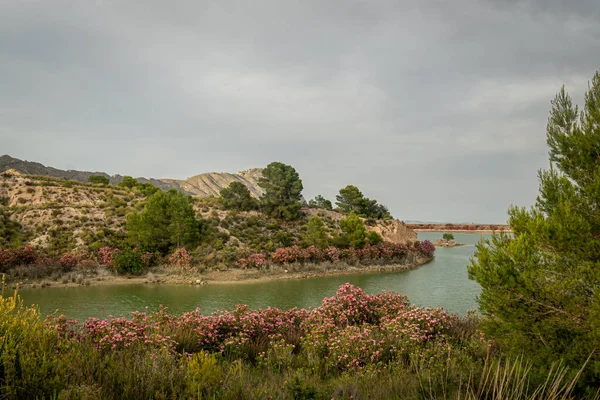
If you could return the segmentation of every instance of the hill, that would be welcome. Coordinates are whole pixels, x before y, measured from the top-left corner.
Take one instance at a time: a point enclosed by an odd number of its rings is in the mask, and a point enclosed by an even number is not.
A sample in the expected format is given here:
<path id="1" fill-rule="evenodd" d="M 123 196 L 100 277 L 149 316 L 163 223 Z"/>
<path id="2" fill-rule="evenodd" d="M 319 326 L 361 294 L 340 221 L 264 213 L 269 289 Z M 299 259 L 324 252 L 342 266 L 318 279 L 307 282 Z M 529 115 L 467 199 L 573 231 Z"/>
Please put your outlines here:
<path id="1" fill-rule="evenodd" d="M 202 197 L 213 196 L 218 196 L 220 191 L 234 181 L 240 182 L 247 186 L 253 196 L 259 197 L 263 190 L 257 185 L 262 169 L 255 168 L 236 173 L 220 173 L 214 172 L 195 175 L 185 180 L 148 178 L 140 177 L 135 179 L 140 183 L 149 183 L 164 191 L 174 189 L 185 194 Z M 87 183 L 90 176 L 99 175 L 107 178 L 111 184 L 118 184 L 123 181 L 124 175 L 110 175 L 104 172 L 98 172 L 71 170 L 63 170 L 47 166 L 40 163 L 17 159 L 8 155 L 2 155 L 0 159 L 0 173 L 9 170 L 17 171 L 23 174 L 68 179 L 83 183 Z"/>
<path id="2" fill-rule="evenodd" d="M 9 222 L 18 224 L 22 243 L 28 243 L 46 249 L 49 254 L 56 256 L 69 251 L 85 249 L 95 251 L 104 246 L 121 247 L 126 236 L 125 224 L 127 215 L 143 208 L 147 194 L 138 189 L 114 185 L 92 184 L 44 175 L 27 175 L 15 169 L 10 169 L 0 173 L 0 207 L 5 220 L 4 226 L 9 226 Z M 223 257 L 223 251 L 232 253 L 273 251 L 277 248 L 300 244 L 307 227 L 308 217 L 317 215 L 324 221 L 328 234 L 333 235 L 339 228 L 339 221 L 346 215 L 330 210 L 304 208 L 305 217 L 297 221 L 280 221 L 255 211 L 241 212 L 224 210 L 216 197 L 202 197 L 216 192 L 218 187 L 228 182 L 224 174 L 220 174 L 221 180 L 207 178 L 207 173 L 190 179 L 188 190 L 205 191 L 193 198 L 194 209 L 203 226 L 204 244 L 198 252 L 202 261 L 209 260 L 215 264 L 233 261 L 233 256 Z M 398 220 L 389 219 L 369 222 L 367 230 L 379 233 L 385 241 L 396 244 L 408 244 L 417 240 L 417 234 Z M 238 177 L 248 184 L 255 182 L 258 169 L 239 175 L 229 174 L 232 180 Z M 10 235 L 4 232 L 5 242 Z"/>

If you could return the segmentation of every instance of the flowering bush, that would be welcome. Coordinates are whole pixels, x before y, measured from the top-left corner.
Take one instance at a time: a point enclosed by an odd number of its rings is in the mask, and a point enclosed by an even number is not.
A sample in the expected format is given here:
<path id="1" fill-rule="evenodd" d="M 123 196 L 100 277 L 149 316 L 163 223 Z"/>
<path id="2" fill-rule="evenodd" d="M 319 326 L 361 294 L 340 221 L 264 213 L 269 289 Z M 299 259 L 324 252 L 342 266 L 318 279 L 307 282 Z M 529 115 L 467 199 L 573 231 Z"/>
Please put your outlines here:
<path id="1" fill-rule="evenodd" d="M 341 249 L 334 247 L 329 247 L 323 250 L 313 246 L 303 249 L 296 246 L 276 249 L 276 251 L 270 254 L 270 260 L 278 265 L 298 263 L 306 263 L 310 262 L 314 263 L 329 262 L 335 263 L 341 261 L 351 264 L 359 263 L 388 262 L 398 261 L 410 251 L 407 245 L 385 242 L 373 245 L 368 244 L 362 248 L 355 248 Z M 254 266 L 247 259 L 243 259 L 237 264 L 243 268 Z"/>
<path id="2" fill-rule="evenodd" d="M 419 250 L 423 253 L 427 255 L 432 255 L 435 251 L 435 247 L 429 240 L 425 240 L 421 242 L 419 246 Z"/>
<path id="3" fill-rule="evenodd" d="M 78 256 L 72 253 L 66 253 L 61 256 L 61 257 L 58 262 L 63 268 L 66 271 L 72 270 L 74 268 L 78 265 L 79 261 Z"/>
<path id="4" fill-rule="evenodd" d="M 100 248 L 98 252 L 98 255 L 100 263 L 104 265 L 111 266 L 113 262 L 115 254 L 119 253 L 119 249 L 113 248 L 109 246 L 105 246 L 101 248 Z"/>
<path id="5" fill-rule="evenodd" d="M 182 267 L 190 267 L 191 259 L 190 255 L 185 248 L 177 248 L 168 258 L 168 263 L 175 266 Z"/>
<path id="6" fill-rule="evenodd" d="M 267 259 L 265 255 L 261 253 L 257 253 L 249 256 L 236 261 L 236 265 L 240 268 L 244 269 L 247 268 L 257 268 L 259 269 L 265 267 L 267 264 Z"/>
<path id="7" fill-rule="evenodd" d="M 39 256 L 35 249 L 31 246 L 27 245 L 19 248 L 14 248 L 0 249 L 0 268 L 4 271 L 8 268 L 17 266 L 22 265 L 28 265 L 38 262 Z"/>

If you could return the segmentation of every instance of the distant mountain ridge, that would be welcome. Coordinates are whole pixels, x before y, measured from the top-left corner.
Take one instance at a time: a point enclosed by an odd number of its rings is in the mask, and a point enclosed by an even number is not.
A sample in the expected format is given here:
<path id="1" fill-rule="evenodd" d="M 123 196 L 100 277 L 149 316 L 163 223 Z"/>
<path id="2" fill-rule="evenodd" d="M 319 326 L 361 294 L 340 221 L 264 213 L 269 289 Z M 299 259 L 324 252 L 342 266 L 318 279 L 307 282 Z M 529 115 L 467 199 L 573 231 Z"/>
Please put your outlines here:
<path id="1" fill-rule="evenodd" d="M 262 189 L 258 185 L 258 181 L 261 176 L 262 168 L 255 168 L 235 173 L 204 173 L 193 176 L 185 180 L 145 178 L 141 177 L 135 179 L 141 183 L 149 183 L 165 191 L 174 189 L 183 193 L 199 197 L 218 196 L 220 191 L 234 181 L 240 182 L 247 186 L 253 196 L 258 197 L 262 194 Z M 0 159 L 0 172 L 12 169 L 24 174 L 33 175 L 38 175 L 69 179 L 85 183 L 93 175 L 100 175 L 109 179 L 111 184 L 117 184 L 123 181 L 123 175 L 110 175 L 104 172 L 98 172 L 71 170 L 63 170 L 47 166 L 40 163 L 17 159 L 8 155 L 2 155 Z"/>

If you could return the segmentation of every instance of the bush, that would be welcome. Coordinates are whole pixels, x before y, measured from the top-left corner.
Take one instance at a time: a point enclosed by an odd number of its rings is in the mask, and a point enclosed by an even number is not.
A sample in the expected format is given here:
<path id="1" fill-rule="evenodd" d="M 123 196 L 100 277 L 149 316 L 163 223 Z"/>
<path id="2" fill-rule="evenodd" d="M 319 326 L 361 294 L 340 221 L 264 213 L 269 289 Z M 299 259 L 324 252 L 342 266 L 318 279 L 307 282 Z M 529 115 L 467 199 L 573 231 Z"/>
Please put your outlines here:
<path id="1" fill-rule="evenodd" d="M 383 241 L 383 239 L 381 235 L 376 232 L 372 231 L 371 231 L 367 233 L 366 238 L 367 242 L 372 245 L 376 245 L 382 243 Z"/>
<path id="2" fill-rule="evenodd" d="M 110 182 L 108 178 L 102 175 L 91 175 L 88 179 L 88 183 L 97 184 L 102 184 L 106 185 Z"/>
<path id="3" fill-rule="evenodd" d="M 128 248 L 114 254 L 113 259 L 113 266 L 118 273 L 126 273 L 141 274 L 143 271 L 145 263 L 140 254 L 135 250 Z"/>
<path id="4" fill-rule="evenodd" d="M 79 261 L 78 257 L 74 254 L 70 253 L 64 253 L 58 261 L 65 271 L 69 271 L 73 269 L 78 265 Z"/>
<path id="5" fill-rule="evenodd" d="M 444 233 L 443 235 L 443 239 L 446 240 L 454 240 L 454 235 L 451 233 Z"/>
<path id="6" fill-rule="evenodd" d="M 168 263 L 173 266 L 189 268 L 191 264 L 191 258 L 189 252 L 184 248 L 177 248 L 168 258 Z"/>
<path id="7" fill-rule="evenodd" d="M 419 250 L 424 254 L 429 256 L 433 254 L 435 251 L 435 246 L 428 240 L 423 240 L 419 245 Z"/>

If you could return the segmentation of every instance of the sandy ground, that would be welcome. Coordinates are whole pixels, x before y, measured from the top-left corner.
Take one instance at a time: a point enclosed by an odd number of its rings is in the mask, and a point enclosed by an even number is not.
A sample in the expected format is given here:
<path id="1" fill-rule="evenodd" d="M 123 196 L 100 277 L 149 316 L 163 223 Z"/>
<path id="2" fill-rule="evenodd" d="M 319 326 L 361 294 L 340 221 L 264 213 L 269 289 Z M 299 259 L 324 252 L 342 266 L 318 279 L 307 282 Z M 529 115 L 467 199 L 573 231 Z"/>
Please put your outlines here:
<path id="1" fill-rule="evenodd" d="M 200 273 L 177 273 L 161 271 L 156 269 L 141 276 L 128 276 L 116 275 L 104 269 L 99 269 L 97 275 L 84 277 L 79 283 L 61 277 L 55 280 L 46 279 L 31 281 L 26 280 L 18 282 L 11 282 L 10 288 L 31 288 L 113 285 L 134 284 L 183 284 L 187 285 L 226 284 L 240 284 L 257 283 L 274 280 L 293 279 L 306 279 L 318 277 L 390 271 L 408 270 L 429 263 L 433 258 L 420 257 L 413 262 L 404 264 L 374 265 L 369 266 L 359 265 L 355 266 L 344 264 L 319 264 L 297 267 L 303 270 L 294 270 L 276 266 L 267 270 L 251 270 L 231 269 L 223 271 L 213 270 Z"/>

